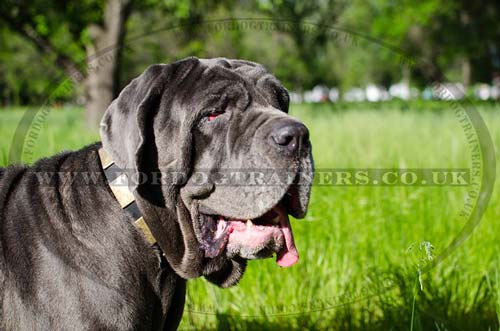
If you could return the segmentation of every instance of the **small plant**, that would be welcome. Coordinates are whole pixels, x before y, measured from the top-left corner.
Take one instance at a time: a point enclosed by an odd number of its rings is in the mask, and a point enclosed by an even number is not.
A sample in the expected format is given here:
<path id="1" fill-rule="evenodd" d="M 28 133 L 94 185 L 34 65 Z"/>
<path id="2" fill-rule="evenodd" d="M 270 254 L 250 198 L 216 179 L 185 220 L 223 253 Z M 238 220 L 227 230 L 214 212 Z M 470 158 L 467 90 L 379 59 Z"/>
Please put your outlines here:
<path id="1" fill-rule="evenodd" d="M 417 272 L 417 281 L 415 285 L 413 296 L 412 311 L 411 316 L 410 327 L 410 331 L 413 331 L 414 327 L 415 313 L 416 304 L 418 293 L 417 286 L 419 286 L 421 292 L 425 288 L 423 287 L 422 272 L 424 265 L 433 260 L 433 252 L 434 246 L 428 241 L 422 241 L 418 246 L 418 250 L 415 250 L 415 243 L 411 245 L 407 250 L 408 253 L 412 252 L 415 258 L 416 262 L 415 261 Z"/>

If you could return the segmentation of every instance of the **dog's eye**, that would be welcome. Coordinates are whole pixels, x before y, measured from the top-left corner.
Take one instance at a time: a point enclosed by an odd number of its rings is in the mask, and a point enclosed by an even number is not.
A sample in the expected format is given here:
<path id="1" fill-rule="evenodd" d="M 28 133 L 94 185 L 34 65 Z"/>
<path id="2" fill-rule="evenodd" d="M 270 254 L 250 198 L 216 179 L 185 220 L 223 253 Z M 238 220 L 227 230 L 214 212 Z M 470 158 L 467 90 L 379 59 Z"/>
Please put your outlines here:
<path id="1" fill-rule="evenodd" d="M 208 116 L 206 116 L 208 120 L 208 121 L 212 121 L 216 119 L 218 116 L 223 114 L 225 112 L 223 111 L 219 111 L 217 112 L 213 112 L 206 115 Z"/>

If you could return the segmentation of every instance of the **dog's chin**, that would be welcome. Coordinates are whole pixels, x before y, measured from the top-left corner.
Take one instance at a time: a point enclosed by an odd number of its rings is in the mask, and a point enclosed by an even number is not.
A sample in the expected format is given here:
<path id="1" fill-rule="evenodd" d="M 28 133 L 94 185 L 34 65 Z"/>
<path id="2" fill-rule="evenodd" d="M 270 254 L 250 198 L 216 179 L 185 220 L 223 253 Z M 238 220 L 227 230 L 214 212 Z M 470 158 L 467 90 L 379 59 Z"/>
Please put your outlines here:
<path id="1" fill-rule="evenodd" d="M 201 245 L 206 258 L 216 259 L 222 256 L 229 258 L 257 259 L 268 258 L 276 254 L 276 263 L 282 267 L 289 267 L 297 263 L 299 256 L 294 243 L 293 234 L 288 215 L 292 213 L 290 203 L 294 198 L 288 193 L 269 210 L 263 212 L 259 217 L 252 219 L 229 218 L 207 208 L 200 202 L 198 213 L 201 232 Z"/>
<path id="2" fill-rule="evenodd" d="M 240 257 L 229 258 L 225 256 L 221 255 L 215 258 L 209 259 L 204 266 L 203 274 L 206 279 L 212 283 L 224 288 L 230 287 L 236 285 L 240 280 L 242 278 L 246 268 L 247 260 Z"/>

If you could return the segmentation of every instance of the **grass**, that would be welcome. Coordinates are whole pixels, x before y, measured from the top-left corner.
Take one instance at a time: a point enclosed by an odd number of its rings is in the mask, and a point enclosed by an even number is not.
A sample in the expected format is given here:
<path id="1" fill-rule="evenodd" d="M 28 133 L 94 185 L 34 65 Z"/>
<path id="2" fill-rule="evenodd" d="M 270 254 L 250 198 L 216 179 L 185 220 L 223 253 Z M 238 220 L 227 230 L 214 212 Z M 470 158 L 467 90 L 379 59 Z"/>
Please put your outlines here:
<path id="1" fill-rule="evenodd" d="M 496 184 L 492 199 L 481 224 L 453 254 L 426 273 L 419 275 L 419 268 L 431 258 L 438 256 L 465 224 L 455 217 L 463 206 L 467 187 L 348 187 L 342 186 L 314 187 L 309 213 L 305 220 L 294 220 L 292 224 L 301 258 L 299 264 L 289 269 L 280 269 L 273 260 L 251 261 L 239 286 L 229 289 L 220 289 L 201 279 L 189 281 L 187 300 L 181 330 L 278 330 L 301 329 L 364 330 L 495 330 L 499 328 L 500 308 L 499 267 L 500 233 L 497 224 L 500 214 L 499 184 Z M 292 114 L 302 119 L 310 129 L 316 168 L 424 168 L 469 167 L 470 153 L 464 133 L 451 110 L 434 107 L 431 112 L 424 109 L 413 110 L 407 105 L 404 112 L 394 108 L 386 109 L 379 105 L 373 110 L 367 104 L 344 112 L 329 106 L 293 106 Z M 82 111 L 64 108 L 50 112 L 35 149 L 35 157 L 47 156 L 62 150 L 74 149 L 98 139 L 97 133 L 84 130 L 81 124 Z M 8 159 L 8 149 L 16 126 L 22 115 L 22 111 L 0 111 L 0 163 L 5 165 Z M 479 109 L 487 123 L 497 148 L 500 143 L 500 106 L 482 105 Z M 425 248 L 424 242 L 430 242 L 434 248 L 431 255 Z"/>

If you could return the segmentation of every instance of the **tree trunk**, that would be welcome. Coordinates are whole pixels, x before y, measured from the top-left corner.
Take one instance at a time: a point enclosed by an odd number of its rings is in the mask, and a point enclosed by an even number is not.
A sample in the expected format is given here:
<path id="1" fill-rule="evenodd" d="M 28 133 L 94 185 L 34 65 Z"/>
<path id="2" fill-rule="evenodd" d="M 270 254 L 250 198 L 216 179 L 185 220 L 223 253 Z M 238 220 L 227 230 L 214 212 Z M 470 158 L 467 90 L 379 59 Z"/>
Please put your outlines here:
<path id="1" fill-rule="evenodd" d="M 462 59 L 461 67 L 462 71 L 462 78 L 463 84 L 465 88 L 469 87 L 471 80 L 471 66 L 470 59 L 465 55 Z"/>
<path id="2" fill-rule="evenodd" d="M 118 79 L 119 64 L 121 60 L 125 31 L 125 24 L 130 12 L 131 0 L 107 0 L 104 15 L 103 25 L 90 25 L 89 30 L 91 41 L 87 47 L 88 65 L 88 71 L 85 85 L 86 93 L 86 123 L 89 128 L 94 129 L 98 127 L 101 117 L 115 96 L 116 88 L 119 84 Z"/>

